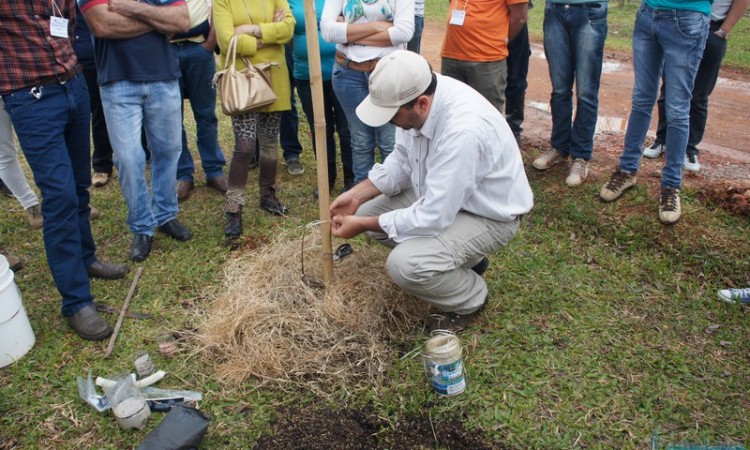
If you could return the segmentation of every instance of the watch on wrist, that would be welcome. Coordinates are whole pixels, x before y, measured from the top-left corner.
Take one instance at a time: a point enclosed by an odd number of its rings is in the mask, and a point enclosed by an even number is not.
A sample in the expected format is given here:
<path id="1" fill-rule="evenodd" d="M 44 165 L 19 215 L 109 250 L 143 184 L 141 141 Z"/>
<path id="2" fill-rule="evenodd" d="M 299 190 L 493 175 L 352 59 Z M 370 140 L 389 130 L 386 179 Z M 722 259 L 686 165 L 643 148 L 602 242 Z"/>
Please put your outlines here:
<path id="1" fill-rule="evenodd" d="M 716 35 L 725 40 L 727 39 L 727 33 L 723 30 L 720 28 L 715 31 L 715 33 Z"/>

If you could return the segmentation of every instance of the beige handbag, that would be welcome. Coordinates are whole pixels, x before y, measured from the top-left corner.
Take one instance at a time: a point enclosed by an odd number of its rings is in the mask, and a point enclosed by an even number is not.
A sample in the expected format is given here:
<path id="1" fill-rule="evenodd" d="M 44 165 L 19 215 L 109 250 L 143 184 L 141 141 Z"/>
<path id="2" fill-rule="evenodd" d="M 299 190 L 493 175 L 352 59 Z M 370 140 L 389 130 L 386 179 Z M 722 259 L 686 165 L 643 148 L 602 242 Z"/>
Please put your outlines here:
<path id="1" fill-rule="evenodd" d="M 273 90 L 269 71 L 272 66 L 278 66 L 278 63 L 266 63 L 255 66 L 245 57 L 240 57 L 247 67 L 240 70 L 236 70 L 236 50 L 238 35 L 233 35 L 229 43 L 224 69 L 215 74 L 213 82 L 219 93 L 223 113 L 232 116 L 255 111 L 276 101 L 277 97 Z"/>

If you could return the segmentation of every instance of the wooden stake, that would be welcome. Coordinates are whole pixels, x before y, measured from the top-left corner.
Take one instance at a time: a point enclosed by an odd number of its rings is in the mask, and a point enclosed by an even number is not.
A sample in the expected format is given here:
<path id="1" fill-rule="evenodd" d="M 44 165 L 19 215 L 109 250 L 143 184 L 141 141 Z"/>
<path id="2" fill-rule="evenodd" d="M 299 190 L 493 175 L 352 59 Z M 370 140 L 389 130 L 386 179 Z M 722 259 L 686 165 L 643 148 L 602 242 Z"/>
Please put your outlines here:
<path id="1" fill-rule="evenodd" d="M 333 259 L 330 216 L 329 208 L 330 204 L 330 196 L 328 182 L 328 170 L 326 136 L 326 128 L 322 82 L 322 75 L 318 34 L 318 23 L 315 8 L 314 0 L 304 0 L 304 10 L 307 50 L 309 61 L 310 81 L 313 105 L 315 138 L 317 161 L 317 182 L 319 190 L 319 218 L 321 222 L 322 254 L 321 253 L 324 283 L 329 287 L 333 277 Z"/>
<path id="2" fill-rule="evenodd" d="M 136 286 L 143 271 L 143 267 L 141 265 L 138 269 L 135 275 L 126 298 L 121 310 L 113 332 L 111 336 L 105 353 L 103 358 L 108 358 L 113 351 L 116 339 L 126 314 L 131 300 L 134 294 Z"/>

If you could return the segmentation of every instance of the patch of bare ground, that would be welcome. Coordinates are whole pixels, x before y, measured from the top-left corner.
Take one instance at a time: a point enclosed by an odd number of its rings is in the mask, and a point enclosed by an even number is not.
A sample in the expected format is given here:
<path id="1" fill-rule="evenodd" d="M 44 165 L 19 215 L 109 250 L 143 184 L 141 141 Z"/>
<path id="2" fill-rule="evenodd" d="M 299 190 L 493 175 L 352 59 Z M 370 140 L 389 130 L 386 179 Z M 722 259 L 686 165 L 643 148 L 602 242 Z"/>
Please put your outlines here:
<path id="1" fill-rule="evenodd" d="M 271 435 L 261 437 L 257 444 L 257 450 L 344 450 L 357 449 L 361 450 L 380 449 L 402 450 L 423 449 L 481 450 L 504 449 L 500 443 L 487 441 L 477 433 L 466 430 L 461 422 L 456 420 L 441 422 L 434 422 L 428 417 L 423 416 L 402 418 L 391 426 L 388 421 L 369 410 L 344 409 L 337 411 L 316 407 L 314 408 L 291 408 L 280 411 L 276 420 L 271 423 Z"/>

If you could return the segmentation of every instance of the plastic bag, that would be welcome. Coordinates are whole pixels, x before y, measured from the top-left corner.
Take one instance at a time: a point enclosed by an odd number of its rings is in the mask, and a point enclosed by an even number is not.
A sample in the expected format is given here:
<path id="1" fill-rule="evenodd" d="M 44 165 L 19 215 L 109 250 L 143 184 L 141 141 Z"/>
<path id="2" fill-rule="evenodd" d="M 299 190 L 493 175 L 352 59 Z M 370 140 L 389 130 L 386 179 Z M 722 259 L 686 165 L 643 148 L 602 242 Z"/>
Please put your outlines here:
<path id="1" fill-rule="evenodd" d="M 170 410 L 159 425 L 148 434 L 137 450 L 184 450 L 197 449 L 207 429 L 209 422 L 209 418 L 199 410 L 179 403 Z"/>

